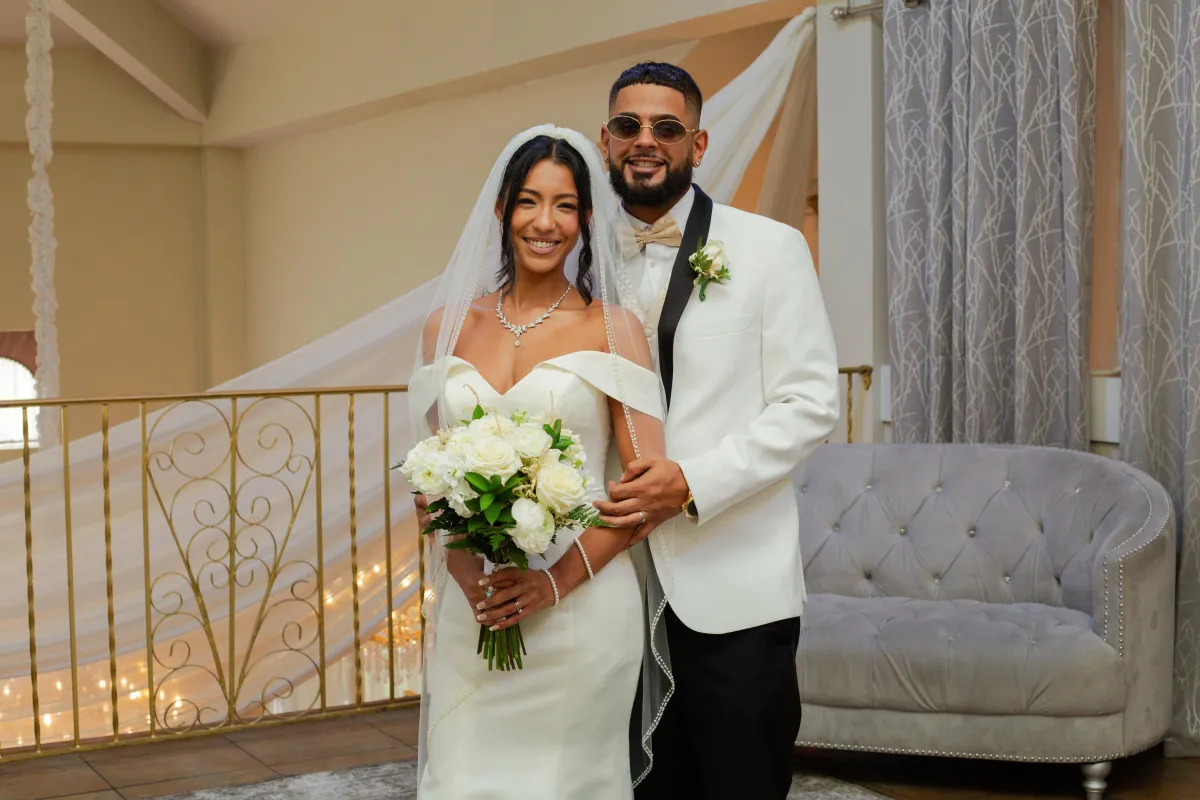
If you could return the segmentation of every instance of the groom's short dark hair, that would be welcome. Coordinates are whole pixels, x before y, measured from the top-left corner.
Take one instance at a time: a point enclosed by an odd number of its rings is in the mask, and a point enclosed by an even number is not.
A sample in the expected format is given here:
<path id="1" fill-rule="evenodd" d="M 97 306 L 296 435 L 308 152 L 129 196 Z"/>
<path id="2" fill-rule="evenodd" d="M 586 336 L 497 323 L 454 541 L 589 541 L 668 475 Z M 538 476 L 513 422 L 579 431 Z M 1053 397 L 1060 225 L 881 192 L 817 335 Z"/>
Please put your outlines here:
<path id="1" fill-rule="evenodd" d="M 620 91 L 628 86 L 639 85 L 656 85 L 671 88 L 683 94 L 687 106 L 693 109 L 699 118 L 703 101 L 701 91 L 692 76 L 685 70 L 675 65 L 662 62 L 642 62 L 630 67 L 624 71 L 613 85 L 610 94 L 609 103 L 611 107 Z"/>

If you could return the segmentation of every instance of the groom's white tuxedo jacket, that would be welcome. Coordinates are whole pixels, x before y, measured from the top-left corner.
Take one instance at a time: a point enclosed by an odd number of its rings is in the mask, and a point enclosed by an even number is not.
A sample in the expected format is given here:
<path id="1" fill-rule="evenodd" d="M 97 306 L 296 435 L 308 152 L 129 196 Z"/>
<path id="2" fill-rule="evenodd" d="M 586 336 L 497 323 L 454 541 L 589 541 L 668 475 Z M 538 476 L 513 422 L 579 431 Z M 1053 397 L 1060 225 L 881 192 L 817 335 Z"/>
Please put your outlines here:
<path id="1" fill-rule="evenodd" d="M 837 421 L 839 402 L 835 345 L 809 249 L 801 232 L 773 220 L 714 203 L 696 188 L 672 212 L 684 236 L 673 263 L 665 265 L 670 277 L 658 323 L 659 366 L 669 395 L 666 434 L 668 456 L 681 464 L 699 514 L 696 524 L 676 517 L 668 571 L 659 545 L 650 548 L 672 609 L 686 626 L 702 633 L 726 633 L 801 615 L 805 597 L 797 508 L 789 473 L 827 439 Z M 702 302 L 686 260 L 703 241 L 723 243 L 731 278 L 723 284 L 711 283 Z M 651 243 L 642 257 L 662 268 L 664 245 Z"/>

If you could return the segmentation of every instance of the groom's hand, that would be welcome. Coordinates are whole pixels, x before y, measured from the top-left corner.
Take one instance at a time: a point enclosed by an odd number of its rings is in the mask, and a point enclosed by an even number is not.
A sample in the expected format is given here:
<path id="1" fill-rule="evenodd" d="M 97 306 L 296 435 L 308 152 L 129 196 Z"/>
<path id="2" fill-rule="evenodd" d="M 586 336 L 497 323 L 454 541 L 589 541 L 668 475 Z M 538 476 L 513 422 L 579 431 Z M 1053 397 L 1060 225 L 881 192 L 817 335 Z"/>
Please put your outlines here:
<path id="1" fill-rule="evenodd" d="M 604 521 L 619 527 L 635 527 L 643 522 L 641 511 L 646 515 L 645 523 L 630 541 L 630 547 L 644 539 L 658 524 L 680 513 L 688 495 L 689 489 L 685 476 L 677 463 L 666 458 L 657 456 L 635 460 L 628 465 L 619 483 L 609 482 L 609 502 L 597 500 L 594 504 Z"/>

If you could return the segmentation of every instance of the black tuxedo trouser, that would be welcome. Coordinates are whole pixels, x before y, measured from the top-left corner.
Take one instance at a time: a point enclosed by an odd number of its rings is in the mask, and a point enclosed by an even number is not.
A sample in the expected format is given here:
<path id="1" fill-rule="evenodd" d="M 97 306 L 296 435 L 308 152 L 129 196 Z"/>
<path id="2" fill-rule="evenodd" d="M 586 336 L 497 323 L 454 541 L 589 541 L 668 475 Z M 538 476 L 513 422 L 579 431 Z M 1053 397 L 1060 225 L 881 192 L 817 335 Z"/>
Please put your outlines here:
<path id="1" fill-rule="evenodd" d="M 701 634 L 686 627 L 668 606 L 664 615 L 676 688 L 652 740 L 655 767 L 635 791 L 636 800 L 785 800 L 792 782 L 794 746 L 802 716 L 796 668 L 800 621 L 797 617 L 727 634 Z M 634 743 L 641 719 L 640 690 L 632 721 Z"/>

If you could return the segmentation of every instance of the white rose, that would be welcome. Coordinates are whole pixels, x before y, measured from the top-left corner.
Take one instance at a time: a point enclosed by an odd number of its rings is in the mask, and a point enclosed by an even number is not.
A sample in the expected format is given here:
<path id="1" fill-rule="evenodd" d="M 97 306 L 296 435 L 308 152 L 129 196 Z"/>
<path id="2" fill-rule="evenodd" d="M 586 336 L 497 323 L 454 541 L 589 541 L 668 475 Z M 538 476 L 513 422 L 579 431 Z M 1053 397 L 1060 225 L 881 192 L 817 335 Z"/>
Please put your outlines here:
<path id="1" fill-rule="evenodd" d="M 574 468 L 563 463 L 546 459 L 542 464 L 537 477 L 536 495 L 541 502 L 549 507 L 557 514 L 566 514 L 585 502 L 587 497 L 583 475 Z"/>
<path id="2" fill-rule="evenodd" d="M 463 445 L 463 461 L 467 471 L 474 472 L 488 478 L 499 476 L 505 481 L 519 471 L 523 465 L 521 459 L 510 442 L 496 436 L 472 439 Z"/>
<path id="3" fill-rule="evenodd" d="M 468 426 L 464 425 L 454 427 L 449 433 L 448 438 L 448 443 L 458 443 L 468 441 L 476 437 Z"/>
<path id="4" fill-rule="evenodd" d="M 400 467 L 400 472 L 407 477 L 411 477 L 415 471 L 419 469 L 430 453 L 440 450 L 440 442 L 435 436 L 420 442 L 407 453 Z"/>
<path id="5" fill-rule="evenodd" d="M 553 516 L 549 509 L 532 500 L 520 498 L 514 502 L 511 511 L 516 524 L 511 533 L 512 540 L 521 550 L 531 555 L 543 555 L 548 548 L 555 533 L 555 525 Z"/>
<path id="6" fill-rule="evenodd" d="M 515 432 L 517 426 L 511 420 L 504 416 L 486 415 L 469 423 L 468 428 L 472 434 L 481 433 L 489 434 L 493 436 L 507 436 Z"/>
<path id="7" fill-rule="evenodd" d="M 547 434 L 541 426 L 527 423 L 517 428 L 511 440 L 518 454 L 523 458 L 541 458 L 549 449 L 552 443 L 551 437 Z"/>
<path id="8" fill-rule="evenodd" d="M 438 451 L 433 451 L 413 460 L 414 466 L 409 480 L 417 490 L 431 500 L 441 499 L 450 489 L 452 485 L 451 477 L 456 466 L 456 460 L 444 452 Z"/>
<path id="9" fill-rule="evenodd" d="M 429 453 L 441 450 L 441 442 L 437 436 L 431 436 L 416 444 L 408 453 L 408 458 L 418 458 Z"/>
<path id="10" fill-rule="evenodd" d="M 726 257 L 725 246 L 721 241 L 710 241 L 702 248 L 701 253 L 710 263 L 710 269 L 715 272 L 726 266 Z"/>

